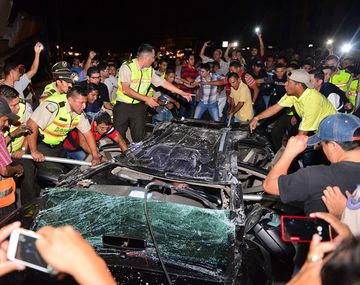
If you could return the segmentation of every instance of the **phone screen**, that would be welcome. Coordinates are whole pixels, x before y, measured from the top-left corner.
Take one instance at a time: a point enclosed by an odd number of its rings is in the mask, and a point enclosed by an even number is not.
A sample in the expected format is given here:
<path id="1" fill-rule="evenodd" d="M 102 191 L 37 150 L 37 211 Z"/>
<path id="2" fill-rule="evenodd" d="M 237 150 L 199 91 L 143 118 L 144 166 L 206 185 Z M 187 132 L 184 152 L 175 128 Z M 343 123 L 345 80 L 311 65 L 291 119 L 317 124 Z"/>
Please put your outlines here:
<path id="1" fill-rule="evenodd" d="M 311 242 L 313 234 L 319 234 L 322 241 L 327 241 L 331 240 L 331 234 L 330 225 L 325 221 L 321 219 L 308 217 L 298 216 L 281 216 L 281 222 L 282 238 L 284 241 L 301 242 Z"/>
<path id="2" fill-rule="evenodd" d="M 19 236 L 15 254 L 15 258 L 40 267 L 47 269 L 48 265 L 43 259 L 39 253 L 37 249 L 35 244 L 36 238 L 20 233 Z"/>

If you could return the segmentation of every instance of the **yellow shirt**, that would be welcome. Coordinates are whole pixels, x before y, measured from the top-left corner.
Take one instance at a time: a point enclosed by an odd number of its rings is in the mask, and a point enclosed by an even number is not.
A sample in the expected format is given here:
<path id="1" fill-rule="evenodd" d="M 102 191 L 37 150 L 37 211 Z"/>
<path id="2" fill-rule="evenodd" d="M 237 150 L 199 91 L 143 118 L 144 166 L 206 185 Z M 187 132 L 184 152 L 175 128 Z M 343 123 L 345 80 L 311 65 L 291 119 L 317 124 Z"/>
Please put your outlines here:
<path id="1" fill-rule="evenodd" d="M 330 115 L 338 113 L 333 106 L 323 95 L 314 89 L 307 88 L 299 98 L 295 96 L 289 96 L 286 94 L 280 99 L 278 103 L 283 107 L 290 107 L 294 106 L 297 113 L 302 119 L 301 124 L 300 122 L 299 130 L 304 131 L 317 131 L 320 123 L 324 118 Z"/>
<path id="2" fill-rule="evenodd" d="M 241 121 L 242 122 L 249 122 L 253 117 L 254 116 L 252 103 L 251 93 L 247 85 L 241 82 L 238 89 L 236 91 L 235 89 L 231 87 L 231 90 L 230 97 L 233 98 L 235 106 L 240 102 L 244 102 L 244 104 L 241 108 L 236 114 L 235 112 L 235 117 Z"/>

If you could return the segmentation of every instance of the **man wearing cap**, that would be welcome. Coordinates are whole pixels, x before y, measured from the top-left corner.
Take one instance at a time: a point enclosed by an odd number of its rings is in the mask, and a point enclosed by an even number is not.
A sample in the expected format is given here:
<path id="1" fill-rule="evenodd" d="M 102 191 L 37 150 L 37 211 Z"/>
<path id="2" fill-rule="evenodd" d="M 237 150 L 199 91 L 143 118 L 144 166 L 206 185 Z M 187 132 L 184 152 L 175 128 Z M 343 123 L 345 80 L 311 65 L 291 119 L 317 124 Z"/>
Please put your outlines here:
<path id="1" fill-rule="evenodd" d="M 53 66 L 51 70 L 55 81 L 45 86 L 44 90 L 40 98 L 40 102 L 53 95 L 65 97 L 67 92 L 79 78 L 78 74 L 74 72 L 70 72 L 70 65 L 65 61 L 60 61 Z"/>
<path id="2" fill-rule="evenodd" d="M 13 176 L 18 177 L 23 175 L 24 169 L 21 165 L 11 166 L 12 161 L 9 153 L 6 146 L 4 135 L 2 131 L 3 128 L 8 125 L 8 121 L 16 122 L 19 118 L 18 116 L 11 112 L 10 108 L 7 102 L 4 98 L 0 98 L 0 173 L 1 177 L 0 184 L 0 216 L 4 215 L 15 209 L 15 192 L 16 188 L 14 179 L 12 178 Z"/>
<path id="3" fill-rule="evenodd" d="M 87 94 L 81 87 L 75 86 L 68 91 L 65 101 L 60 97 L 56 96 L 52 96 L 45 100 L 34 112 L 28 121 L 28 126 L 32 128 L 33 133 L 28 136 L 29 148 L 35 162 L 44 162 L 44 155 L 60 157 L 66 157 L 63 147 L 63 142 L 70 131 L 76 128 L 85 136 L 92 155 L 92 163 L 96 164 L 100 163 L 101 155 L 97 152 L 95 140 L 91 132 L 90 124 L 83 113 L 87 100 Z"/>
<path id="4" fill-rule="evenodd" d="M 302 135 L 298 135 L 290 138 L 283 154 L 267 176 L 263 183 L 263 187 L 268 194 L 279 195 L 282 202 L 287 203 L 297 201 L 304 202 L 304 209 L 306 214 L 319 211 L 323 212 L 327 211 L 326 207 L 321 198 L 327 186 L 338 186 L 344 194 L 346 190 L 352 193 L 359 183 L 360 163 L 360 120 L 357 116 L 338 113 L 327 117 L 323 119 L 316 134 L 310 137 Z M 324 153 L 331 164 L 325 165 L 310 166 L 299 170 L 291 174 L 287 174 L 290 165 L 297 155 L 304 151 L 309 146 L 320 144 Z"/>
<path id="5" fill-rule="evenodd" d="M 288 77 L 285 86 L 287 93 L 280 99 L 278 103 L 268 108 L 253 118 L 249 125 L 251 133 L 256 127 L 259 120 L 271 117 L 279 112 L 284 108 L 294 106 L 297 113 L 302 119 L 299 128 L 298 135 L 307 135 L 311 132 L 316 132 L 322 119 L 332 114 L 336 114 L 336 110 L 329 101 L 322 94 L 315 90 L 310 82 L 310 76 L 304 69 L 298 69 L 288 73 Z"/>

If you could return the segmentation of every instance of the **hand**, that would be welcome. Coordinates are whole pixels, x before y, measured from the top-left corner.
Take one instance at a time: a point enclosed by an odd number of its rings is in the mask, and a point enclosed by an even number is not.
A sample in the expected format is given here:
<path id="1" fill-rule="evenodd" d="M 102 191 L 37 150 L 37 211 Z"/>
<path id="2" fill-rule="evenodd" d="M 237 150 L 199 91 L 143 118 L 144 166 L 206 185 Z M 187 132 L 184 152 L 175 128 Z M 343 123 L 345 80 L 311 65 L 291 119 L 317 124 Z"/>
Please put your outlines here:
<path id="1" fill-rule="evenodd" d="M 8 244 L 9 244 L 8 240 L 6 240 L 10 235 L 12 231 L 20 227 L 20 222 L 17 222 L 10 224 L 0 229 L 0 241 L 1 245 L 0 246 L 0 276 L 2 276 L 13 271 L 18 270 L 24 270 L 25 266 L 21 264 L 13 262 L 8 260 L 7 256 Z"/>
<path id="2" fill-rule="evenodd" d="M 187 102 L 190 102 L 192 100 L 192 96 L 193 96 L 195 95 L 190 93 L 184 92 L 181 94 L 179 94 L 187 100 Z"/>
<path id="3" fill-rule="evenodd" d="M 346 104 L 345 102 L 344 108 L 348 111 L 349 111 L 353 110 L 353 106 L 354 107 L 352 103 L 351 102 L 347 102 Z"/>
<path id="4" fill-rule="evenodd" d="M 168 110 L 172 110 L 174 108 L 174 104 L 172 103 L 168 103 L 165 105 Z"/>
<path id="5" fill-rule="evenodd" d="M 211 42 L 212 41 L 208 41 L 204 43 L 204 47 L 209 47 Z"/>
<path id="6" fill-rule="evenodd" d="M 36 242 L 36 246 L 44 260 L 56 270 L 60 272 L 71 274 L 76 279 L 79 284 L 115 284 L 115 281 L 113 280 L 103 259 L 98 256 L 90 244 L 76 231 L 70 226 L 56 228 L 49 226 L 47 226 L 40 229 L 38 233 L 41 237 Z"/>
<path id="7" fill-rule="evenodd" d="M 12 153 L 11 152 L 11 157 L 16 159 L 20 159 L 25 153 L 25 151 L 21 149 L 16 151 Z"/>
<path id="8" fill-rule="evenodd" d="M 228 112 L 227 116 L 229 120 L 233 115 L 233 113 L 232 112 Z"/>
<path id="9" fill-rule="evenodd" d="M 177 109 L 180 109 L 180 103 L 176 101 L 174 103 Z"/>
<path id="10" fill-rule="evenodd" d="M 292 137 L 288 140 L 288 141 L 283 155 L 287 155 L 292 157 L 293 158 L 294 158 L 299 154 L 304 151 L 307 147 L 308 136 L 302 135 L 297 135 Z"/>
<path id="11" fill-rule="evenodd" d="M 159 105 L 157 101 L 157 100 L 152 97 L 146 97 L 145 102 L 145 104 L 152 108 L 158 107 Z"/>
<path id="12" fill-rule="evenodd" d="M 22 124 L 19 127 L 14 130 L 11 134 L 12 137 L 14 138 L 27 135 L 32 133 L 33 132 L 31 128 L 26 125 Z"/>
<path id="13" fill-rule="evenodd" d="M 36 150 L 37 151 L 32 151 L 31 154 L 33 158 L 33 160 L 37 162 L 41 162 L 45 161 L 45 156 L 40 152 Z"/>
<path id="14" fill-rule="evenodd" d="M 102 156 L 99 154 L 95 155 L 93 155 L 92 158 L 91 162 L 92 166 L 98 165 L 102 163 L 101 162 Z"/>
<path id="15" fill-rule="evenodd" d="M 324 195 L 321 198 L 324 203 L 328 209 L 329 213 L 333 215 L 339 219 L 341 219 L 342 214 L 346 207 L 347 198 L 348 198 L 351 196 L 350 192 L 346 191 L 346 193 L 347 197 L 342 193 L 338 186 L 333 186 L 335 187 L 328 186 L 323 192 Z"/>
<path id="16" fill-rule="evenodd" d="M 88 56 L 91 60 L 96 56 L 96 52 L 94 51 L 90 51 L 89 54 L 89 56 Z"/>
<path id="17" fill-rule="evenodd" d="M 334 238 L 332 242 L 334 242 L 337 247 L 343 240 L 350 238 L 354 238 L 353 237 L 352 233 L 349 227 L 345 224 L 341 223 L 339 219 L 338 219 L 334 216 L 328 213 L 317 212 L 315 213 L 310 214 L 310 217 L 316 217 L 324 220 L 329 223 L 332 227 L 337 233 L 338 235 Z"/>
<path id="18" fill-rule="evenodd" d="M 16 171 L 15 176 L 18 177 L 22 176 L 24 172 L 24 169 L 22 165 L 21 164 L 17 164 L 19 165 L 14 166 L 15 170 Z"/>
<path id="19" fill-rule="evenodd" d="M 34 49 L 35 53 L 39 53 L 43 50 L 43 46 L 41 42 L 37 42 L 34 47 Z"/>
<path id="20" fill-rule="evenodd" d="M 251 133 L 256 129 L 258 121 L 258 119 L 254 117 L 249 124 L 250 133 Z"/>
<path id="21" fill-rule="evenodd" d="M 292 126 L 295 126 L 297 124 L 297 120 L 296 116 L 292 116 L 291 119 L 291 120 L 290 122 Z"/>

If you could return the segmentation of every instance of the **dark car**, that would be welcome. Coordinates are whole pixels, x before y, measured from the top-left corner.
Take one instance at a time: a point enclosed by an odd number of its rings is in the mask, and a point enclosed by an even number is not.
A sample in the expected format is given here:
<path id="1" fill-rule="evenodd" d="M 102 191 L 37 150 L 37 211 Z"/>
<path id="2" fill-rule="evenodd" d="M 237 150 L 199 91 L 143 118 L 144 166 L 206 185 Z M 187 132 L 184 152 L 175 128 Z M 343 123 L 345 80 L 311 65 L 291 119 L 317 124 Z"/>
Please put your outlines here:
<path id="1" fill-rule="evenodd" d="M 108 264 L 113 275 L 120 284 L 166 284 L 165 272 L 169 274 L 173 284 L 264 284 L 272 281 L 270 251 L 274 248 L 274 252 L 287 262 L 294 252 L 279 240 L 276 224 L 271 226 L 276 215 L 273 211 L 263 212 L 263 207 L 244 205 L 242 183 L 253 187 L 266 173 L 266 168 L 272 158 L 272 153 L 266 138 L 258 134 L 250 135 L 246 128 L 238 127 L 228 128 L 223 125 L 191 121 L 160 124 L 144 141 L 130 147 L 128 152 L 113 157 L 108 150 L 110 160 L 100 166 L 86 168 L 78 167 L 58 179 L 56 187 L 47 189 L 41 197 L 2 220 L 0 226 L 20 218 L 24 227 L 34 230 L 46 225 L 60 226 L 71 223 L 91 243 Z M 31 284 L 36 280 L 41 280 L 41 284 L 54 284 L 54 278 L 29 269 L 22 273 L 13 273 L 6 277 L 13 284 Z M 74 282 L 69 278 L 60 282 Z"/>

